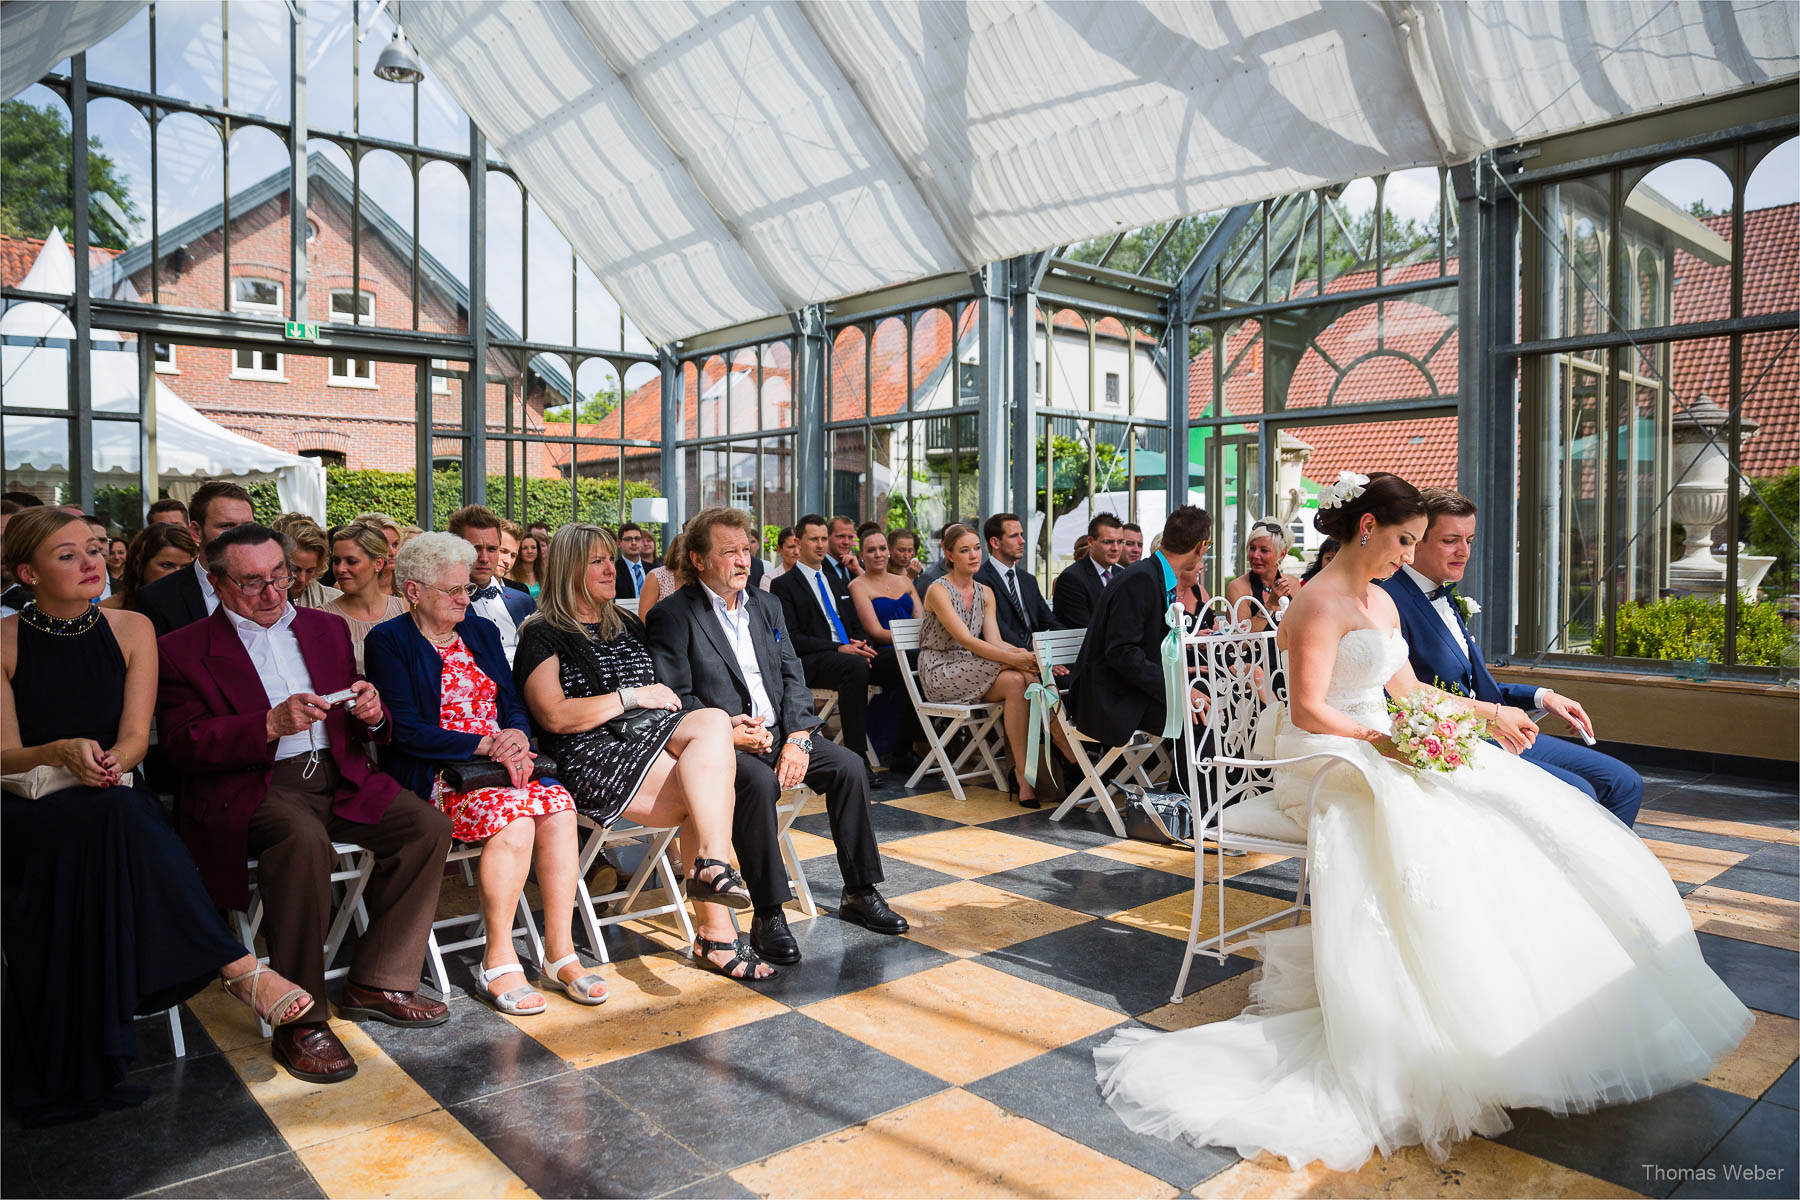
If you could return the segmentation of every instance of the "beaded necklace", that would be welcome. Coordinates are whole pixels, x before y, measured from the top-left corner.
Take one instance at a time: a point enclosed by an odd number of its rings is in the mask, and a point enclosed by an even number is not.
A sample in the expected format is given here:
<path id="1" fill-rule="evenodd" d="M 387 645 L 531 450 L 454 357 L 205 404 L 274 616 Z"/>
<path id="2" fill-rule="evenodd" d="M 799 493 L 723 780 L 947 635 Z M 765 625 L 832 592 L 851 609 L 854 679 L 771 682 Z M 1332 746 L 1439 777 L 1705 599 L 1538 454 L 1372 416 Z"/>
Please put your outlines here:
<path id="1" fill-rule="evenodd" d="M 34 601 L 29 601 L 18 612 L 22 622 L 43 633 L 55 636 L 78 636 L 91 630 L 98 621 L 102 619 L 98 607 L 92 605 L 80 616 L 72 618 L 57 617 L 43 611 Z"/>

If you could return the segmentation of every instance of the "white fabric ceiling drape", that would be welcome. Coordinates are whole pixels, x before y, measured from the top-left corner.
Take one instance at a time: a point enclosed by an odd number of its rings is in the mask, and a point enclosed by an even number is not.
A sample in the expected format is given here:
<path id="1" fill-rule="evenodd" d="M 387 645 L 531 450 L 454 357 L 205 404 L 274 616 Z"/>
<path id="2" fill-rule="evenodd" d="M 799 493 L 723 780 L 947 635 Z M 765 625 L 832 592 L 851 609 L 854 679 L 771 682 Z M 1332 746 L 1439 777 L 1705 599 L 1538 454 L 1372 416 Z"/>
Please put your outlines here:
<path id="1" fill-rule="evenodd" d="M 0 96 L 10 99 L 39 79 L 62 60 L 101 41 L 126 24 L 145 4 L 145 0 L 6 0 L 0 7 Z"/>

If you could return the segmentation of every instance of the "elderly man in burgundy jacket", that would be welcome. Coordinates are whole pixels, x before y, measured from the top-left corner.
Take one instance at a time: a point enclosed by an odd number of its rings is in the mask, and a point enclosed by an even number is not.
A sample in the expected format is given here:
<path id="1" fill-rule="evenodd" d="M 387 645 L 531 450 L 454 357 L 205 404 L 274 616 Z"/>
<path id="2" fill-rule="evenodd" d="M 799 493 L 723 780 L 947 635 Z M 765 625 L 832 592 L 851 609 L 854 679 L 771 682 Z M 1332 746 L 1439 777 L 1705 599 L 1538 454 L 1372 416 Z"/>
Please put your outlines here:
<path id="1" fill-rule="evenodd" d="M 355 1074 L 356 1062 L 328 1026 L 323 947 L 331 917 L 332 841 L 351 841 L 375 852 L 375 868 L 363 895 L 371 920 L 357 944 L 338 1010 L 344 1016 L 407 1026 L 437 1025 L 448 1018 L 446 1005 L 416 993 L 451 834 L 447 817 L 369 763 L 366 744 L 387 739 L 388 716 L 377 692 L 356 671 L 347 625 L 336 614 L 294 608 L 287 600 L 290 546 L 284 535 L 254 523 L 231 529 L 206 547 L 207 569 L 221 604 L 211 616 L 160 638 L 159 740 L 178 776 L 177 823 L 213 899 L 223 908 L 245 908 L 248 896 L 248 859 L 255 858 L 271 966 L 308 989 L 316 1002 L 304 1017 L 275 1031 L 273 1054 L 293 1075 L 313 1082 L 338 1082 Z M 325 698 L 347 689 L 354 696 L 331 704 Z"/>

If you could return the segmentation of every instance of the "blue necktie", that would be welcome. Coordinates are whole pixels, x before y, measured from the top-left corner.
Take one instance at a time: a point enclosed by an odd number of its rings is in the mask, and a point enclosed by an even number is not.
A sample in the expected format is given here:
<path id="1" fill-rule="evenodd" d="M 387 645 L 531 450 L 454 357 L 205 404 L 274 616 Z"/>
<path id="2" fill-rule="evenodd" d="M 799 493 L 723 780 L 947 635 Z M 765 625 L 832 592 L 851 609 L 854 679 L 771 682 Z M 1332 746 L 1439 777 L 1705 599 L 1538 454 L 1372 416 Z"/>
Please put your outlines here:
<path id="1" fill-rule="evenodd" d="M 641 563 L 634 562 L 630 564 L 634 581 L 634 587 L 637 592 L 641 594 L 643 587 L 644 575 Z"/>
<path id="2" fill-rule="evenodd" d="M 823 571 L 814 574 L 819 593 L 832 626 L 836 640 L 840 644 L 847 644 L 848 640 L 847 634 L 831 596 L 826 586 Z"/>

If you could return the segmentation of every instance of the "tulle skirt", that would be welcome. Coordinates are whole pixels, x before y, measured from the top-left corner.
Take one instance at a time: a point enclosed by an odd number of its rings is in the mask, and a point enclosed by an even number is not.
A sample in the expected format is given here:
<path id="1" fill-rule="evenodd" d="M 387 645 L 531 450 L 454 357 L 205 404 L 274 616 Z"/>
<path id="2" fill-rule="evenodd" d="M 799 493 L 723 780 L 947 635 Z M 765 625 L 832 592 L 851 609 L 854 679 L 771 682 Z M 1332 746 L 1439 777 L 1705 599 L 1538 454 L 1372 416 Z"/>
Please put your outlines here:
<path id="1" fill-rule="evenodd" d="M 1493 1136 L 1511 1127 L 1506 1108 L 1537 1107 L 1560 1115 L 1641 1099 L 1704 1076 L 1754 1023 L 1750 1013 L 1704 963 L 1685 908 L 1663 867 L 1630 830 L 1583 794 L 1496 746 L 1482 745 L 1470 766 L 1451 775 L 1419 774 L 1383 758 L 1365 743 L 1285 729 L 1269 748 L 1282 757 L 1329 749 L 1358 757 L 1364 775 L 1340 768 L 1329 775 L 1310 823 L 1312 924 L 1266 934 L 1250 1009 L 1231 1020 L 1173 1033 L 1127 1030 L 1095 1052 L 1102 1093 L 1127 1125 L 1138 1132 L 1233 1148 L 1247 1158 L 1266 1148 L 1298 1167 L 1316 1160 L 1336 1170 L 1353 1170 L 1372 1154 L 1420 1143 L 1440 1162 L 1455 1142 L 1473 1134 Z M 1295 775 L 1276 789 L 1285 810 L 1305 818 L 1306 775 Z"/>

